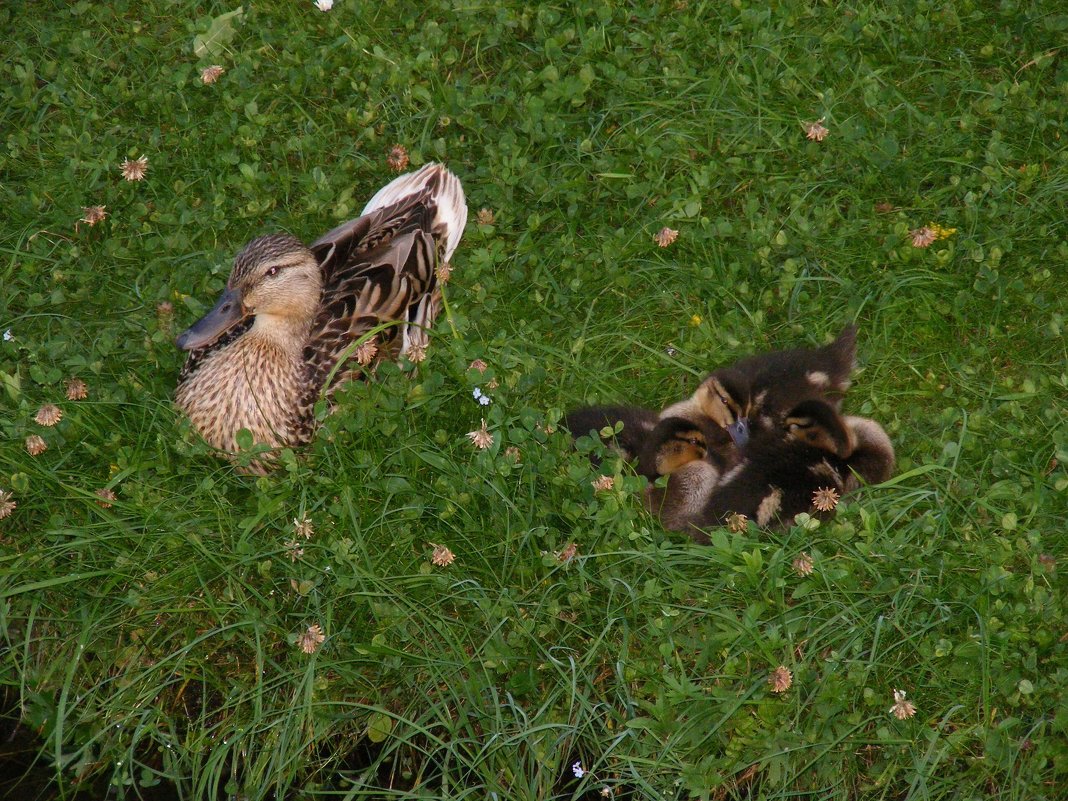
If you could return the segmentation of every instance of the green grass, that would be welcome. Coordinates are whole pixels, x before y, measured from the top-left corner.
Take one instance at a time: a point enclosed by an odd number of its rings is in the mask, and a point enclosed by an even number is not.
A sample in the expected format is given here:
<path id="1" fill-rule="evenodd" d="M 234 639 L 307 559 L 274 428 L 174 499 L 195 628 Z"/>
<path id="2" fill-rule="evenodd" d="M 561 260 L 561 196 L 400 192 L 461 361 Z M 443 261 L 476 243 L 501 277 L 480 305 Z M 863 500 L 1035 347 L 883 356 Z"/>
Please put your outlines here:
<path id="1" fill-rule="evenodd" d="M 61 796 L 109 783 L 118 799 L 170 785 L 181 798 L 601 798 L 614 798 L 1058 799 L 1068 783 L 1068 611 L 1065 586 L 1068 380 L 1065 339 L 1068 17 L 1056 2 L 730 3 L 564 4 L 338 3 L 325 15 L 308 3 L 256 3 L 235 19 L 218 52 L 197 58 L 192 41 L 232 4 L 122 1 L 5 5 L 0 116 L 0 327 L 14 338 L 0 343 L 0 489 L 13 490 L 19 507 L 0 524 L 0 674 L 6 706 L 39 747 L 36 764 Z M 245 478 L 211 457 L 176 417 L 170 401 L 181 360 L 172 337 L 211 305 L 241 244 L 272 229 L 310 239 L 353 214 L 391 175 L 384 159 L 395 142 L 409 147 L 414 165 L 441 159 L 462 178 L 471 210 L 493 209 L 494 225 L 468 225 L 429 358 L 413 376 L 384 368 L 375 384 L 352 387 L 313 445 L 268 479 Z M 899 449 L 898 477 L 845 503 L 834 522 L 778 534 L 713 532 L 709 547 L 664 532 L 637 502 L 639 480 L 611 461 L 617 489 L 595 494 L 597 473 L 561 432 L 545 434 L 568 406 L 608 400 L 660 405 L 684 397 L 707 370 L 759 349 L 822 342 L 854 318 L 860 326 L 860 367 L 845 408 L 881 421 Z M 932 221 L 958 230 L 926 250 L 912 248 L 907 232 Z M 465 439 L 484 414 L 496 443 L 480 454 Z M 306 514 L 316 531 L 292 561 L 293 520 Z M 794 671 L 794 687 L 777 697 L 765 679 L 781 663 Z M 303 654 L 295 640 L 312 623 L 327 634 L 317 654 Z M 117 165 L 145 153 L 147 180 L 122 182 Z M 65 415 L 54 429 L 32 421 L 41 403 L 58 401 Z M 887 714 L 897 687 L 918 707 L 910 721 Z M 75 375 L 89 383 L 88 400 L 66 402 L 63 381 Z M 106 204 L 105 223 L 74 226 L 86 205 Z M 227 68 L 217 85 L 201 85 L 198 69 L 214 62 Z M 651 236 L 665 224 L 681 232 L 671 248 L 656 248 Z M 801 579 L 790 566 L 802 551 L 814 557 L 815 573 Z M 823 118 L 830 136 L 807 142 L 801 124 Z M 499 384 L 485 410 L 470 395 L 495 376 Z M 28 434 L 44 436 L 49 450 L 34 459 L 22 447 Z M 450 568 L 430 565 L 433 543 L 457 554 Z M 579 556 L 563 564 L 554 555 L 574 541 Z M 107 510 L 95 502 L 102 487 L 119 496 Z M 466 368 L 477 357 L 491 365 L 484 376 Z"/>

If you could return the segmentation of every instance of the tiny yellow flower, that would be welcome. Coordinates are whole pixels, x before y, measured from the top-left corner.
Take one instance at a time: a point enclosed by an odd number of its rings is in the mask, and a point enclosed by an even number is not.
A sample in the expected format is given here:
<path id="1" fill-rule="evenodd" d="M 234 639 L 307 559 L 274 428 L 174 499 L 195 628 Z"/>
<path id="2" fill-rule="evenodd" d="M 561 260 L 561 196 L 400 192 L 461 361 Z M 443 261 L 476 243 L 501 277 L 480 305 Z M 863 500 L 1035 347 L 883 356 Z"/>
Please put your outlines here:
<path id="1" fill-rule="evenodd" d="M 928 228 L 934 232 L 935 238 L 939 240 L 948 238 L 955 234 L 957 230 L 956 228 L 948 228 L 932 222 L 933 223 L 929 223 Z"/>
<path id="2" fill-rule="evenodd" d="M 701 325 L 702 321 L 702 317 L 698 314 L 694 314 L 690 319 L 689 324 L 693 327 L 697 327 Z"/>

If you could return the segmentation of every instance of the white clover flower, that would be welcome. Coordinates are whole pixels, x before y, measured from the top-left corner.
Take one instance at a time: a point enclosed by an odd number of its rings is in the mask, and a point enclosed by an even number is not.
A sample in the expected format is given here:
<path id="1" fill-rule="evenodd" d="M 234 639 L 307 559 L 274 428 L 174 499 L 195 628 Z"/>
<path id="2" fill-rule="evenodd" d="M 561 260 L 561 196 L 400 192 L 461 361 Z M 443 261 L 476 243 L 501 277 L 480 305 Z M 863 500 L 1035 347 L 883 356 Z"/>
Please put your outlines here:
<path id="1" fill-rule="evenodd" d="M 333 0 L 315 0 L 315 5 L 319 10 L 323 12 L 327 12 L 331 10 L 333 6 Z"/>
<path id="2" fill-rule="evenodd" d="M 14 341 L 14 336 L 11 329 L 6 329 L 3 334 L 3 341 Z"/>

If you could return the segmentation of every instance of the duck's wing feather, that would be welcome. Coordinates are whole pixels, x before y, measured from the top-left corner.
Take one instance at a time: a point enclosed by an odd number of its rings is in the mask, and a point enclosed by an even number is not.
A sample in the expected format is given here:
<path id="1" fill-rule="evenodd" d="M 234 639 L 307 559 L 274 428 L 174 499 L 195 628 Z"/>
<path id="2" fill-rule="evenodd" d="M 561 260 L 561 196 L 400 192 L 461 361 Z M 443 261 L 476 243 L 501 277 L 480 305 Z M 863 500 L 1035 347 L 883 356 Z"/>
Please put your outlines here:
<path id="1" fill-rule="evenodd" d="M 466 223 L 466 208 L 458 179 L 441 165 L 429 165 L 418 171 L 401 177 L 379 191 L 365 209 L 364 215 L 325 234 L 310 246 L 322 265 L 324 286 L 319 311 L 314 321 L 304 353 L 310 399 L 361 372 L 343 364 L 335 371 L 339 360 L 351 358 L 353 343 L 381 323 L 399 323 L 376 334 L 376 344 L 383 352 L 401 333 L 401 353 L 417 342 L 425 343 L 425 330 L 433 322 L 440 304 L 436 267 L 452 253 Z"/>

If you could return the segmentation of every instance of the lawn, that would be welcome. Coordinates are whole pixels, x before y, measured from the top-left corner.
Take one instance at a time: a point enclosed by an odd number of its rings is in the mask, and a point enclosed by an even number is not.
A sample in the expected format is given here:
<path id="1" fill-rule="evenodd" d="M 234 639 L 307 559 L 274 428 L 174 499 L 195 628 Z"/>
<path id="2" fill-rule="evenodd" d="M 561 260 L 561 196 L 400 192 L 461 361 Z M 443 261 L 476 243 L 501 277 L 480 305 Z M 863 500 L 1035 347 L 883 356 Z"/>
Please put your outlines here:
<path id="1" fill-rule="evenodd" d="M 255 3 L 83 1 L 3 4 L 0 178 L 0 491 L 17 506 L 0 523 L 1 796 L 209 799 L 1063 799 L 1068 797 L 1068 363 L 1065 340 L 1068 269 L 1068 13 L 1054 2 L 707 2 L 531 4 L 337 1 L 324 13 L 309 0 Z M 414 166 L 442 160 L 462 179 L 471 213 L 426 362 L 347 388 L 314 442 L 267 477 L 246 477 L 213 456 L 176 415 L 171 400 L 182 359 L 173 338 L 215 302 L 237 250 L 253 236 L 284 229 L 308 241 L 356 213 L 395 173 L 387 158 L 400 144 Z M 686 396 L 709 370 L 761 349 L 825 343 L 849 321 L 859 324 L 859 368 L 844 408 L 882 423 L 899 452 L 895 478 L 846 499 L 833 522 L 801 521 L 783 533 L 711 531 L 709 546 L 663 530 L 638 501 L 643 480 L 613 457 L 596 470 L 557 424 L 570 406 L 623 400 L 658 407 Z M 124 181 L 121 164 L 145 156 L 144 180 Z M 485 420 L 494 443 L 478 451 L 467 436 Z M 63 415 L 53 426 L 35 419 L 48 403 Z M 925 226 L 942 234 L 924 248 L 913 240 Z M 791 673 L 787 689 L 768 682 L 780 665 Z M 900 689 L 916 714 L 892 714 Z M 653 237 L 665 226 L 679 235 L 664 248 Z"/>

